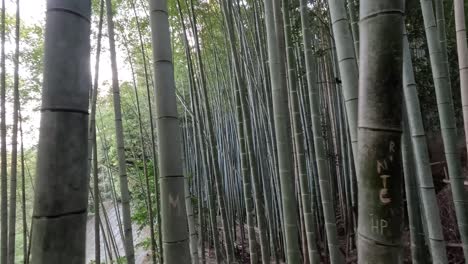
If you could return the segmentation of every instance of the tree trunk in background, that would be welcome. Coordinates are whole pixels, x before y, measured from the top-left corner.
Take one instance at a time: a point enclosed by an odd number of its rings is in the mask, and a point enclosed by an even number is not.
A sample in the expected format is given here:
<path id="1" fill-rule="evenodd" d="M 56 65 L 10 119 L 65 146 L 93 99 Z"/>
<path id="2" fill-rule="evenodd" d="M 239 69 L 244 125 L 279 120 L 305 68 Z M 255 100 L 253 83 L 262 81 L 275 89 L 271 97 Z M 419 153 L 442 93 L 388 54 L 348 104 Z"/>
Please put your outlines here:
<path id="1" fill-rule="evenodd" d="M 10 189 L 10 207 L 9 216 L 8 253 L 8 264 L 15 264 L 16 232 L 16 226 L 17 182 L 17 164 L 18 142 L 18 130 L 19 108 L 19 52 L 20 30 L 20 19 L 19 0 L 17 0 L 16 3 L 15 35 L 15 43 L 14 66 L 14 82 L 13 86 L 14 91 L 13 102 L 13 126 L 12 141 L 11 164 Z"/>
<path id="2" fill-rule="evenodd" d="M 425 237 L 422 220 L 421 208 L 417 183 L 417 175 L 415 169 L 415 164 L 414 155 L 412 150 L 410 130 L 408 129 L 407 120 L 405 117 L 404 130 L 402 138 L 402 157 L 404 172 L 405 190 L 407 203 L 408 223 L 410 234 L 410 245 L 412 261 L 413 264 L 419 264 L 430 263 L 427 253 L 427 246 L 425 242 Z"/>
<path id="3" fill-rule="evenodd" d="M 428 151 L 427 141 L 423 125 L 421 109 L 416 87 L 416 82 L 414 77 L 412 61 L 410 51 L 409 43 L 405 32 L 403 40 L 403 74 L 404 96 L 406 112 L 408 119 L 408 129 L 407 133 L 411 134 L 412 149 L 414 153 L 414 158 L 418 180 L 419 193 L 421 204 L 421 212 L 428 228 L 428 236 L 430 252 L 434 263 L 447 263 L 447 257 L 436 194 L 434 186 Z M 430 210 L 426 210 L 423 208 L 430 208 Z"/>
<path id="4" fill-rule="evenodd" d="M 198 248 L 197 244 L 198 240 L 197 229 L 195 223 L 195 217 L 192 202 L 192 196 L 190 192 L 189 185 L 189 180 L 186 176 L 185 178 L 185 182 L 184 186 L 185 192 L 185 197 L 186 211 L 188 222 L 190 239 L 190 243 L 191 263 L 194 264 L 198 264 L 200 263 L 198 253 Z"/>
<path id="5" fill-rule="evenodd" d="M 353 37 L 349 22 L 348 22 L 344 0 L 328 0 L 329 4 L 330 12 L 332 23 L 333 33 L 335 40 L 337 55 L 339 63 L 340 75 L 342 79 L 342 87 L 346 110 L 349 129 L 354 156 L 355 164 L 357 159 L 357 134 L 358 100 L 358 86 L 359 72 L 353 42 Z"/>
<path id="6" fill-rule="evenodd" d="M 466 143 L 468 147 L 468 51 L 466 29 L 465 15 L 464 10 L 464 0 L 454 0 L 455 21 L 458 57 L 459 66 L 460 82 L 461 96 L 462 100 L 464 124 Z M 460 232 L 461 234 L 465 229 L 465 233 L 461 235 L 466 237 L 463 240 L 463 247 L 465 259 L 468 259 L 468 230 L 468 222 L 466 214 L 463 218 L 459 218 L 458 221 L 465 221 L 459 224 Z M 467 200 L 468 198 L 465 190 L 465 211 L 460 213 L 467 212 Z M 461 224 L 465 227 L 461 229 L 460 224 Z"/>
<path id="7" fill-rule="evenodd" d="M 460 81 L 461 96 L 463 109 L 463 115 L 465 134 L 465 141 L 468 147 L 468 48 L 467 41 L 465 16 L 464 7 L 464 0 L 454 0 L 455 24 L 456 28 L 456 32 L 457 46 L 459 67 Z"/>
<path id="8" fill-rule="evenodd" d="M 310 109 L 314 150 L 319 185 L 320 197 L 320 201 L 322 206 L 327 245 L 330 257 L 330 262 L 338 264 L 345 263 L 344 255 L 341 251 L 339 243 L 336 222 L 336 218 L 334 202 L 334 189 L 332 185 L 332 176 L 330 171 L 330 167 L 328 163 L 327 154 L 326 138 L 324 136 L 324 128 L 322 128 L 323 121 L 321 118 L 321 106 L 320 98 L 321 94 L 317 82 L 316 69 L 315 61 L 310 52 L 311 48 L 309 43 L 305 43 L 305 46 L 307 86 L 309 94 L 310 104 Z"/>
<path id="9" fill-rule="evenodd" d="M 434 3 L 435 11 L 438 36 L 438 40 L 440 45 L 440 49 L 442 54 L 444 63 L 447 71 L 449 73 L 448 77 L 449 85 L 451 86 L 450 74 L 448 58 L 447 44 L 446 31 L 445 19 L 444 6 L 444 0 L 434 0 Z M 451 89 L 450 92 L 451 94 Z"/>
<path id="10" fill-rule="evenodd" d="M 351 28 L 354 44 L 356 59 L 359 60 L 359 32 L 358 19 L 359 21 L 358 12 L 358 0 L 347 0 L 347 5 L 349 14 L 349 18 L 351 26 Z"/>
<path id="11" fill-rule="evenodd" d="M 357 169 L 357 157 L 358 131 L 357 127 L 358 121 L 358 100 L 359 92 L 358 88 L 359 72 L 356 52 L 359 48 L 359 41 L 358 32 L 353 32 L 357 35 L 354 37 L 347 17 L 345 4 L 345 0 L 328 0 L 331 20 L 335 46 L 336 44 L 337 57 L 342 86 L 342 91 L 350 137 L 352 149 L 354 165 Z M 354 173 L 349 173 L 351 197 L 351 202 L 354 214 L 356 214 L 357 203 L 357 180 Z M 355 6 L 349 6 L 349 10 L 354 10 Z M 356 21 L 354 30 L 358 31 Z M 347 2 L 351 4 L 352 0 Z M 356 41 L 356 47 L 353 40 Z"/>
<path id="12" fill-rule="evenodd" d="M 167 0 L 151 0 L 150 4 L 154 70 L 155 82 L 156 114 L 158 139 L 159 173 L 161 180 L 160 188 L 161 198 L 162 236 L 163 241 L 164 263 L 190 263 L 189 238 L 185 199 L 183 168 L 181 152 L 181 140 L 175 92 L 175 84 L 172 59 L 172 55 L 167 6 Z"/>
<path id="13" fill-rule="evenodd" d="M 401 150 L 402 75 L 402 48 L 404 0 L 363 0 L 360 4 L 360 74 L 359 87 L 360 91 L 358 145 L 358 175 L 359 179 L 358 192 L 358 263 L 402 263 L 403 200 L 402 186 L 403 182 L 401 155 Z"/>
<path id="14" fill-rule="evenodd" d="M 98 94 L 99 76 L 99 67 L 101 51 L 102 30 L 103 26 L 104 7 L 104 0 L 100 0 L 99 20 L 97 41 L 96 54 L 93 89 L 91 99 L 91 107 L 90 120 L 88 130 L 89 130 L 88 141 L 88 175 L 90 175 L 89 170 L 92 168 L 92 173 L 94 192 L 94 207 L 95 213 L 94 217 L 95 245 L 95 264 L 100 264 L 101 257 L 100 256 L 100 228 L 99 230 L 100 216 L 99 212 L 100 208 L 98 169 L 97 143 L 96 140 L 96 107 Z M 91 159 L 92 161 L 92 166 L 91 165 Z"/>
<path id="15" fill-rule="evenodd" d="M 464 188 L 464 177 L 459 156 L 459 151 L 456 146 L 457 136 L 457 130 L 451 88 L 445 41 L 440 41 L 446 38 L 440 34 L 445 33 L 444 23 L 440 22 L 440 26 L 437 25 L 434 13 L 432 0 L 420 0 L 423 16 L 432 70 L 437 102 L 440 123 L 445 155 L 447 163 L 453 200 L 456 214 L 457 222 L 464 250 L 465 258 L 468 258 L 468 197 L 467 192 Z M 440 6 L 436 10 L 438 11 L 439 19 L 443 21 Z M 436 3 L 436 7 L 440 4 Z"/>
<path id="16" fill-rule="evenodd" d="M 254 152 L 251 111 L 249 105 L 248 89 L 244 74 L 241 69 L 241 65 L 237 49 L 237 40 L 234 33 L 233 10 L 230 2 L 223 0 L 223 12 L 229 38 L 230 46 L 230 53 L 233 63 L 236 82 L 236 110 L 241 153 L 242 176 L 245 182 L 244 188 L 246 204 L 250 203 L 251 195 L 247 193 L 253 191 L 255 208 L 257 215 L 257 222 L 260 241 L 261 257 L 262 264 L 270 262 L 270 256 L 268 238 L 268 230 L 267 221 L 265 213 L 264 196 L 262 189 L 260 176 L 258 172 L 257 161 Z M 254 221 L 249 226 L 249 241 L 250 251 L 252 255 L 257 255 L 256 242 L 256 234 Z M 256 263 L 257 259 L 252 258 L 250 263 Z M 250 214 L 255 215 L 253 207 Z M 250 207 L 246 207 L 248 216 Z"/>
<path id="17" fill-rule="evenodd" d="M 468 146 L 468 52 L 465 17 L 464 2 L 463 0 L 454 0 L 455 24 L 456 28 L 456 32 L 457 46 L 459 67 L 460 81 L 461 94 L 463 109 L 464 126 L 465 132 L 466 143 Z"/>
<path id="18" fill-rule="evenodd" d="M 151 140 L 151 151 L 153 166 L 153 176 L 155 183 L 155 195 L 156 197 L 155 206 L 157 218 L 157 223 L 158 234 L 161 234 L 161 222 L 160 209 L 159 211 L 160 204 L 159 185 L 157 171 L 158 170 L 156 165 L 157 163 L 155 138 L 154 125 L 153 113 L 151 101 L 150 82 L 149 80 L 150 76 L 147 63 L 147 55 L 143 40 L 141 26 L 136 8 L 135 7 L 135 2 L 131 0 L 130 3 L 132 7 L 138 31 L 138 37 L 141 51 L 142 55 L 145 79 L 146 95 L 147 102 L 148 106 L 149 117 Z M 160 243 L 156 245 L 157 250 L 159 250 L 159 258 L 160 262 L 164 261 L 161 247 L 162 241 L 161 237 L 162 236 L 158 235 L 158 243 Z"/>
<path id="19" fill-rule="evenodd" d="M 301 258 L 299 243 L 298 232 L 297 206 L 295 194 L 295 186 L 292 153 L 290 118 L 288 106 L 288 98 L 286 78 L 284 41 L 281 11 L 279 0 L 264 0 L 265 18 L 268 47 L 268 54 L 270 73 L 273 104 L 273 112 L 276 137 L 277 155 L 278 157 L 281 192 L 286 248 L 286 258 L 288 263 L 299 263 Z"/>
<path id="20" fill-rule="evenodd" d="M 8 194 L 7 187 L 8 183 L 7 176 L 7 146 L 6 142 L 7 138 L 6 117 L 6 84 L 5 49 L 6 27 L 5 0 L 2 0 L 1 23 L 1 41 L 0 82 L 0 139 L 1 143 L 0 158 L 0 197 L 1 195 L 0 207 L 0 263 L 7 263 L 8 247 L 8 199 L 7 201 Z"/>
<path id="21" fill-rule="evenodd" d="M 19 127 L 21 142 L 20 148 L 21 150 L 21 175 L 22 183 L 21 181 L 22 207 L 22 217 L 23 237 L 22 235 L 23 241 L 23 248 L 24 264 L 28 264 L 29 262 L 28 247 L 29 249 L 27 218 L 26 208 L 26 204 L 25 171 L 25 161 L 24 156 L 23 135 L 21 115 L 21 108 L 19 108 Z"/>
<path id="22" fill-rule="evenodd" d="M 91 5 L 90 1 L 76 0 L 59 1 L 55 0 L 48 0 L 47 5 L 44 64 L 44 75 L 42 96 L 41 120 L 37 166 L 36 187 L 34 203 L 32 246 L 32 263 L 39 264 L 60 264 L 64 263 L 81 264 L 85 262 L 85 245 L 88 196 L 87 155 L 88 115 L 89 91 L 91 86 L 90 69 L 90 21 Z"/>
<path id="23" fill-rule="evenodd" d="M 95 194 L 94 197 L 94 208 L 95 212 L 94 217 L 95 245 L 95 264 L 100 264 L 101 262 L 100 229 L 99 223 L 100 219 L 100 204 L 99 206 L 100 201 L 99 196 L 98 163 L 97 147 L 96 140 L 96 136 L 94 133 L 93 140 L 94 144 L 92 145 L 93 155 L 92 154 L 93 160 L 93 172 L 92 176 L 93 180 L 93 189 Z"/>
<path id="24" fill-rule="evenodd" d="M 200 146 L 200 155 L 201 163 L 200 167 L 204 167 L 206 163 L 206 159 L 205 146 L 206 142 L 202 139 L 201 124 L 199 107 L 198 100 L 198 94 L 196 91 L 196 85 L 193 77 L 193 64 L 192 62 L 186 28 L 184 22 L 185 21 L 179 0 L 177 1 L 177 5 L 183 32 L 184 46 L 185 54 L 187 62 L 187 69 L 189 81 L 189 93 L 192 101 L 191 110 L 194 115 L 197 122 L 194 122 L 193 127 L 193 134 L 197 136 L 195 140 Z M 204 221 L 203 207 L 202 194 L 199 194 L 198 201 L 199 238 L 198 245 L 198 254 L 201 258 L 201 262 L 204 263 L 206 258 L 205 249 L 205 239 L 206 235 L 203 229 L 203 219 Z M 219 243 L 218 232 L 213 233 L 214 248 L 216 259 L 219 263 L 222 258 L 220 251 L 221 246 Z M 197 184 L 197 188 L 199 192 L 202 192 L 201 184 L 203 171 L 199 169 L 199 174 Z M 206 191 L 210 192 L 209 187 Z M 213 214 L 209 213 L 210 217 Z M 192 254 L 194 256 L 193 251 Z"/>
<path id="25" fill-rule="evenodd" d="M 225 196 L 225 192 L 223 184 L 223 175 L 221 172 L 219 159 L 218 159 L 220 150 L 214 130 L 212 114 L 212 108 L 209 103 L 208 90 L 204 65 L 202 58 L 202 53 L 199 42 L 197 23 L 197 17 L 194 8 L 194 0 L 190 0 L 191 21 L 192 23 L 193 39 L 195 43 L 196 53 L 199 69 L 199 75 L 201 82 L 201 91 L 202 96 L 200 96 L 202 105 L 205 109 L 206 115 L 206 125 L 208 129 L 208 134 L 209 136 L 208 141 L 210 145 L 211 153 L 209 160 L 213 168 L 213 172 L 218 203 L 220 214 L 221 215 L 222 231 L 224 236 L 224 240 L 226 252 L 226 261 L 230 262 L 234 260 L 234 242 L 229 230 L 229 226 L 227 212 L 227 205 Z"/>
<path id="26" fill-rule="evenodd" d="M 144 187 L 144 192 L 146 192 L 146 203 L 149 221 L 150 230 L 151 252 L 151 256 L 154 264 L 156 262 L 156 244 L 154 224 L 154 215 L 152 206 L 153 204 L 151 196 L 150 180 L 147 162 L 147 157 L 145 147 L 145 143 L 143 123 L 140 104 L 140 100 L 138 92 L 138 88 L 136 79 L 136 75 L 134 67 L 134 63 L 132 58 L 132 54 L 128 46 L 129 41 L 128 41 L 127 37 L 123 34 L 124 45 L 127 51 L 127 58 L 130 68 L 132 76 L 134 96 L 135 98 L 135 102 L 134 106 L 136 109 L 137 118 L 138 122 L 139 138 L 140 147 L 142 151 L 143 174 L 145 178 Z"/>
<path id="27" fill-rule="evenodd" d="M 295 91 L 291 91 L 292 102 L 291 107 L 293 114 L 293 123 L 296 129 L 295 136 L 295 145 L 297 154 L 299 161 L 299 178 L 304 218 L 309 261 L 312 264 L 320 263 L 320 254 L 317 248 L 316 227 L 315 218 L 313 210 L 313 202 L 311 198 L 311 190 L 307 176 L 307 172 L 305 156 L 304 139 L 304 130 L 301 124 L 300 115 L 299 116 L 300 106 L 298 100 L 299 95 L 297 89 Z M 313 55 L 311 50 L 309 22 L 307 11 L 307 0 L 300 0 L 300 11 L 304 50 L 304 55 L 306 59 L 306 74 L 311 82 L 314 78 L 312 76 L 312 72 L 307 70 L 313 69 L 312 60 Z"/>
<path id="28" fill-rule="evenodd" d="M 135 262 L 131 217 L 130 200 L 126 163 L 122 117 L 121 103 L 117 61 L 116 56 L 116 51 L 114 35 L 114 26 L 112 10 L 112 0 L 106 0 L 108 30 L 112 72 L 112 83 L 114 107 L 115 119 L 116 137 L 119 171 L 122 206 L 124 233 L 124 240 L 126 257 L 128 264 L 134 264 Z"/>

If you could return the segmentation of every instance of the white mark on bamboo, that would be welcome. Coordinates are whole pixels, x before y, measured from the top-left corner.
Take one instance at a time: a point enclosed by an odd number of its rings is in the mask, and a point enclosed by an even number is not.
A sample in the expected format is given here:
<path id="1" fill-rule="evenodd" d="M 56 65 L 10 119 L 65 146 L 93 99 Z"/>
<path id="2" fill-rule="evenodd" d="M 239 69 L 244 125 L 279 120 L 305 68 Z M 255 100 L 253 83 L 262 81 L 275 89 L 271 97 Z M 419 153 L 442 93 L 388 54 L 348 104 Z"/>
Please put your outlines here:
<path id="1" fill-rule="evenodd" d="M 371 220 L 371 228 L 372 232 L 379 235 L 383 235 L 384 232 L 387 227 L 388 229 L 388 221 L 384 219 L 377 218 L 372 214 L 370 214 Z"/>
<path id="2" fill-rule="evenodd" d="M 179 206 L 179 196 L 177 195 L 175 199 L 174 199 L 172 195 L 169 195 L 169 204 L 172 209 L 179 211 L 180 207 Z"/>
<path id="3" fill-rule="evenodd" d="M 390 141 L 389 148 L 390 155 L 389 157 L 390 161 L 393 161 L 393 153 L 395 153 L 395 143 L 392 141 Z"/>
<path id="4" fill-rule="evenodd" d="M 383 188 L 380 190 L 379 195 L 380 200 L 383 204 L 387 204 L 391 202 L 391 198 L 389 197 L 388 196 L 387 179 L 391 177 L 390 175 L 380 175 L 381 180 L 382 178 Z"/>
<path id="5" fill-rule="evenodd" d="M 391 203 L 392 200 L 389 194 L 388 184 L 388 180 L 391 178 L 391 174 L 384 174 L 388 169 L 388 164 L 387 159 L 383 159 L 385 160 L 377 160 L 377 172 L 382 182 L 382 187 L 379 191 L 379 199 L 381 203 L 385 205 Z M 388 158 L 389 162 L 393 162 L 393 154 L 395 153 L 395 149 L 396 145 L 394 141 L 390 141 L 388 150 L 389 152 Z"/>
<path id="6" fill-rule="evenodd" d="M 390 141 L 389 147 L 389 151 L 390 153 L 394 153 L 395 151 L 395 143 L 392 141 Z"/>
<path id="7" fill-rule="evenodd" d="M 377 160 L 377 170 L 378 174 L 381 174 L 382 170 L 387 170 L 388 168 L 388 166 L 386 160 L 381 161 Z"/>

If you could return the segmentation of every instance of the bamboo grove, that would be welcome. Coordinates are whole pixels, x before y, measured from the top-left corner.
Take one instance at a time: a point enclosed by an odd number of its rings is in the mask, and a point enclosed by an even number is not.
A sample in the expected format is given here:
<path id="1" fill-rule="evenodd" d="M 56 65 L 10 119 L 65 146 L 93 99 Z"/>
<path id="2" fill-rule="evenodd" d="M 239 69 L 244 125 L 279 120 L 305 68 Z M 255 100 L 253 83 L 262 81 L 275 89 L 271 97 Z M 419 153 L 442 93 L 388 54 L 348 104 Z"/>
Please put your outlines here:
<path id="1" fill-rule="evenodd" d="M 465 263 L 468 255 L 468 51 L 465 14 L 468 2 L 461 0 L 163 0 L 45 0 L 45 20 L 34 27 L 21 14 L 27 1 L 2 1 L 0 71 L 0 264 L 27 263 L 131 263 Z M 39 130 L 38 143 L 32 135 L 36 123 Z M 34 120 L 34 111 L 40 113 L 40 122 Z"/>

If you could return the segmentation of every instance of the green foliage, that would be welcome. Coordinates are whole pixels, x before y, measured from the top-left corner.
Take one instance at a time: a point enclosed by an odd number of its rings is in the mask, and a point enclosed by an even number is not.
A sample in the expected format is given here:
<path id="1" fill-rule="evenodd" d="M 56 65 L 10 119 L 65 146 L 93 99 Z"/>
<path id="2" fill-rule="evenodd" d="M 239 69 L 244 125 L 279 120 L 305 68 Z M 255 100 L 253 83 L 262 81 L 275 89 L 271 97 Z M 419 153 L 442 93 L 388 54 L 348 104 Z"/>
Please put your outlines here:
<path id="1" fill-rule="evenodd" d="M 151 238 L 147 238 L 145 239 L 136 245 L 136 247 L 138 247 L 142 248 L 146 250 L 149 250 L 151 247 Z M 158 252 L 156 252 L 154 253 L 158 256 L 159 255 Z"/>

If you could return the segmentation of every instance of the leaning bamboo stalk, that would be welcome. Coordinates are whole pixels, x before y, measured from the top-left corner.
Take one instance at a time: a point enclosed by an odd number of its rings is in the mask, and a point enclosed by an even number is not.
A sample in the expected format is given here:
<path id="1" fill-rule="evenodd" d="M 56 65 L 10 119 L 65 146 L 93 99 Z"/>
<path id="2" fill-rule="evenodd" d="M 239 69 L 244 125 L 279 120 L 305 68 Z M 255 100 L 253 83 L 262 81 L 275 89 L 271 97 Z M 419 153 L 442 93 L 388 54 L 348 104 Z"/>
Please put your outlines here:
<path id="1" fill-rule="evenodd" d="M 122 120 L 122 115 L 118 69 L 116 55 L 113 14 L 112 5 L 112 0 L 106 0 L 108 33 L 111 60 L 112 78 L 112 84 L 114 108 L 116 137 L 117 150 L 119 169 L 120 189 L 121 193 L 123 217 L 124 235 L 123 239 L 124 241 L 126 257 L 128 264 L 134 264 L 135 260 L 133 236 L 131 221 L 130 196 L 126 164 L 126 159 L 124 139 L 124 134 Z"/>
<path id="2" fill-rule="evenodd" d="M 420 200 L 420 197 L 417 184 L 417 175 L 415 170 L 415 166 L 414 154 L 411 143 L 411 137 L 407 122 L 407 118 L 405 118 L 404 129 L 402 140 L 402 156 L 404 172 L 406 198 L 407 202 L 408 222 L 410 233 L 410 243 L 412 263 L 428 263 L 428 260 L 426 252 L 429 249 L 425 243 L 425 236 L 423 228 Z"/>
<path id="3" fill-rule="evenodd" d="M 419 191 L 421 199 L 421 207 L 424 218 L 428 227 L 428 236 L 430 253 L 434 262 L 439 263 L 447 263 L 447 257 L 439 212 L 428 153 L 428 149 L 426 137 L 423 125 L 422 115 L 418 96 L 416 88 L 416 82 L 414 77 L 413 68 L 409 45 L 406 33 L 405 33 L 403 41 L 403 81 L 404 87 L 403 92 L 405 103 L 406 114 L 408 118 L 409 133 L 411 134 L 411 142 L 415 160 Z M 430 208 L 430 210 L 426 210 L 423 208 Z"/>
<path id="4" fill-rule="evenodd" d="M 98 194 L 99 190 L 98 167 L 98 163 L 96 139 L 96 107 L 98 92 L 99 71 L 99 67 L 101 51 L 101 45 L 102 33 L 104 10 L 104 1 L 102 0 L 100 2 L 100 9 L 98 31 L 96 52 L 95 73 L 92 93 L 91 100 L 91 109 L 89 126 L 88 149 L 88 161 L 92 160 L 92 165 L 91 167 L 91 162 L 88 162 L 88 174 L 89 175 L 89 171 L 92 168 L 93 182 L 94 192 Z M 101 259 L 100 252 L 100 235 L 99 224 L 100 218 L 99 209 L 99 197 L 97 194 L 94 198 L 95 220 L 95 260 L 96 264 L 100 264 Z"/>
<path id="5" fill-rule="evenodd" d="M 436 4 L 436 10 L 439 16 L 438 24 L 434 15 L 433 0 L 420 0 L 429 52 L 433 78 L 436 93 L 437 105 L 439 113 L 439 119 L 444 147 L 444 151 L 448 167 L 448 173 L 450 178 L 452 194 L 458 226 L 462 242 L 465 245 L 464 250 L 465 257 L 468 258 L 468 196 L 463 184 L 465 178 L 463 174 L 459 155 L 459 151 L 456 146 L 457 130 L 455 119 L 455 114 L 452 95 L 448 63 L 447 58 L 447 51 L 445 45 L 440 39 L 445 39 L 442 18 L 440 4 Z"/>
<path id="6" fill-rule="evenodd" d="M 18 145 L 18 131 L 19 109 L 20 100 L 19 95 L 19 64 L 20 26 L 20 13 L 19 0 L 17 0 L 16 3 L 15 37 L 14 71 L 14 82 L 13 86 L 14 92 L 13 105 L 13 122 L 12 145 L 11 159 L 10 186 L 10 205 L 8 219 L 9 224 L 8 227 L 8 264 L 15 264 L 16 234 L 16 225 L 17 181 Z"/>
<path id="7" fill-rule="evenodd" d="M 20 158 L 21 170 L 21 189 L 22 219 L 23 237 L 22 235 L 23 241 L 23 254 L 24 264 L 28 264 L 29 262 L 28 250 L 29 246 L 28 235 L 27 214 L 26 201 L 26 194 L 25 171 L 25 164 L 23 134 L 22 126 L 21 109 L 21 104 L 19 107 L 19 130 L 21 142 L 20 145 L 20 154 L 21 160 Z"/>

